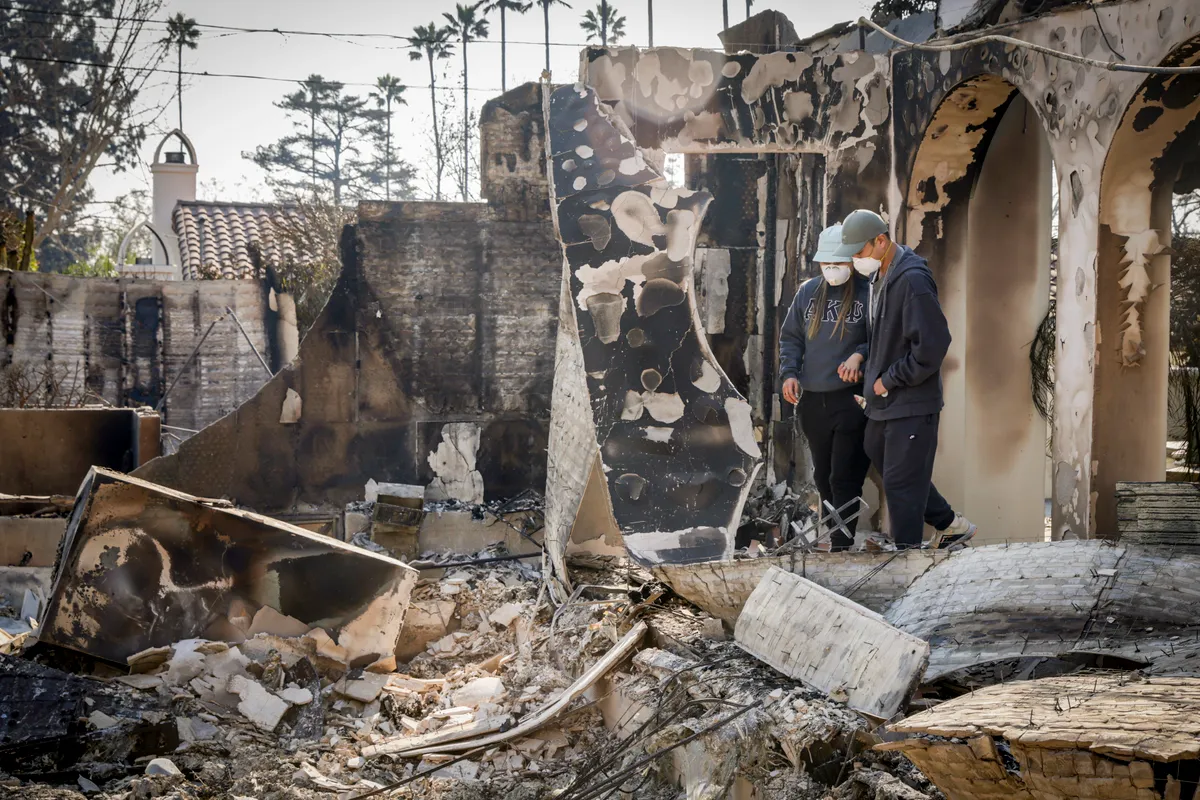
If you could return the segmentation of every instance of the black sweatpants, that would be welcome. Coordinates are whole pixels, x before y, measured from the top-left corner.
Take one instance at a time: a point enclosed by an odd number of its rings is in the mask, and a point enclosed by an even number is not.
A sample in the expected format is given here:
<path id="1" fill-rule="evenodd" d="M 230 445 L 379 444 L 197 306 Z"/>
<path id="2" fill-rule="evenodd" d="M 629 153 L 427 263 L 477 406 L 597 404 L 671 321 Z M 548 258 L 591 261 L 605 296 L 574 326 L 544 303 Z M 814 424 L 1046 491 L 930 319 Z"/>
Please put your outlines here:
<path id="1" fill-rule="evenodd" d="M 864 482 L 871 463 L 864 449 L 864 436 L 867 418 L 853 397 L 861 393 L 861 385 L 831 392 L 804 392 L 801 396 L 798 409 L 801 428 L 809 443 L 814 469 L 814 477 L 822 502 L 829 501 L 836 510 L 861 494 Z M 838 530 L 831 535 L 831 548 L 836 551 L 848 549 L 854 543 Z M 857 519 L 846 524 L 852 534 L 857 528 Z"/>
<path id="2" fill-rule="evenodd" d="M 865 435 L 865 449 L 882 476 L 894 543 L 900 549 L 920 547 L 923 539 L 923 525 L 928 523 L 938 530 L 945 530 L 954 520 L 954 511 L 931 482 L 937 443 L 939 414 L 888 420 L 868 420 Z"/>

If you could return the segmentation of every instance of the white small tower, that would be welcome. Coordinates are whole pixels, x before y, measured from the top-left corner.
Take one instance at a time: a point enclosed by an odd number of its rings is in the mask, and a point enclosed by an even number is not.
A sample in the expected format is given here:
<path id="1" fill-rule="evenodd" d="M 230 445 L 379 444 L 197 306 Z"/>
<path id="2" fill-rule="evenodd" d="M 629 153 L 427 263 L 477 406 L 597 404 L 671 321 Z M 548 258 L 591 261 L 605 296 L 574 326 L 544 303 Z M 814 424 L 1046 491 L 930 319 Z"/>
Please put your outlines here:
<path id="1" fill-rule="evenodd" d="M 177 238 L 174 233 L 172 219 L 175 207 L 179 201 L 194 201 L 196 197 L 198 166 L 195 149 L 186 135 L 177 128 L 166 135 L 157 146 L 151 167 L 153 179 L 151 219 L 140 224 L 127 234 L 121 246 L 118 268 L 123 275 L 161 279 L 181 279 L 182 275 L 180 251 Z M 126 249 L 131 238 L 143 228 L 150 232 L 153 243 L 153 257 L 150 264 L 124 264 Z M 163 151 L 167 144 L 174 139 L 181 149 Z"/>

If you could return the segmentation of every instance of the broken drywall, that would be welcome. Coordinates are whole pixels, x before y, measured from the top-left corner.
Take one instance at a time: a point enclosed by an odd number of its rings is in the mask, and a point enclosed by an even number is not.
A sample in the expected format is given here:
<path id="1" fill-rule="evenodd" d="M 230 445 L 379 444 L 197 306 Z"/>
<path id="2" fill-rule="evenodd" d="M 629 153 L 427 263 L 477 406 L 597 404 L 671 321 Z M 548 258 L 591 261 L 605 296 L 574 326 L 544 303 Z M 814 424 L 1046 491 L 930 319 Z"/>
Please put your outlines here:
<path id="1" fill-rule="evenodd" d="M 564 317 L 575 317 L 576 324 L 559 329 L 578 341 L 580 363 L 571 358 L 572 343 L 559 347 L 558 381 L 587 381 L 572 403 L 554 406 L 555 426 L 591 428 L 589 438 L 597 443 L 613 513 L 631 556 L 643 562 L 711 560 L 729 553 L 738 517 L 761 457 L 747 402 L 735 392 L 713 357 L 699 325 L 692 276 L 694 245 L 709 200 L 707 193 L 668 188 L 589 90 L 570 86 L 552 92 L 547 105 L 548 152 L 553 184 L 552 206 L 564 253 Z M 581 500 L 588 462 L 579 460 L 572 483 Z M 562 517 L 547 518 L 559 526 L 577 511 L 578 503 Z M 565 534 L 547 534 L 549 543 L 566 542 Z M 560 490 L 551 483 L 548 496 Z"/>
<path id="2" fill-rule="evenodd" d="M 929 645 L 921 639 L 897 629 L 870 610 L 797 575 L 772 567 L 763 577 L 738 616 L 734 638 L 743 649 L 779 671 L 848 704 L 853 709 L 879 719 L 888 720 L 906 704 L 924 674 L 929 658 Z"/>

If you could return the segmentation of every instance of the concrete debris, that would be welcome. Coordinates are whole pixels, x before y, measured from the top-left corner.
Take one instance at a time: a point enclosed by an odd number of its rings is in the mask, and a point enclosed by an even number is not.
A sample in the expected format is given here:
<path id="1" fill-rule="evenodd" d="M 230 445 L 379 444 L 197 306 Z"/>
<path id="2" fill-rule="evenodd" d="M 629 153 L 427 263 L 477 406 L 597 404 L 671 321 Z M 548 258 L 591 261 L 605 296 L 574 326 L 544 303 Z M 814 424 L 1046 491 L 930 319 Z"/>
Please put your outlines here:
<path id="1" fill-rule="evenodd" d="M 102 469 L 93 469 L 82 485 L 63 545 L 39 639 L 120 663 L 139 651 L 193 637 L 237 642 L 256 628 L 290 636 L 319 627 L 343 651 L 346 665 L 364 666 L 393 655 L 416 572 L 402 563 L 273 520 Z M 248 630 L 239 628 L 251 608 L 255 611 Z"/>
<path id="2" fill-rule="evenodd" d="M 179 769 L 170 759 L 164 758 L 154 758 L 146 765 L 145 774 L 150 775 L 179 776 L 183 774 Z"/>
<path id="3" fill-rule="evenodd" d="M 773 567 L 752 593 L 737 620 L 734 639 L 744 650 L 784 673 L 845 702 L 854 709 L 884 721 L 890 718 L 907 702 L 924 673 L 929 659 L 929 645 L 923 640 L 894 628 L 877 614 L 806 579 Z"/>
<path id="4" fill-rule="evenodd" d="M 228 681 L 228 691 L 241 697 L 237 710 L 262 730 L 269 732 L 275 730 L 289 706 L 288 702 L 268 691 L 259 683 L 240 675 L 235 675 Z"/>

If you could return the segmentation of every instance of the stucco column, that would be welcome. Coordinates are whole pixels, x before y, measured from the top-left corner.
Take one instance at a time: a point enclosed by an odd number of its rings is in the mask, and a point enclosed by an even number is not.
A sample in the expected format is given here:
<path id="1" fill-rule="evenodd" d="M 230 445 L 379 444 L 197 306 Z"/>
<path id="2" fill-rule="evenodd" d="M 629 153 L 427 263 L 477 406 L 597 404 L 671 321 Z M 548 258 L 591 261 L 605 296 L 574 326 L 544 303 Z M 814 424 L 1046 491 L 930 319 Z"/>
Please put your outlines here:
<path id="1" fill-rule="evenodd" d="M 1100 167 L 1103 163 L 1102 155 L 1098 159 L 1059 160 L 1059 256 L 1057 282 L 1057 341 L 1055 357 L 1052 534 L 1055 539 L 1089 536 L 1092 516 L 1092 402 L 1095 380 L 1094 370 L 1097 338 L 1096 323 L 1096 277 Z"/>

